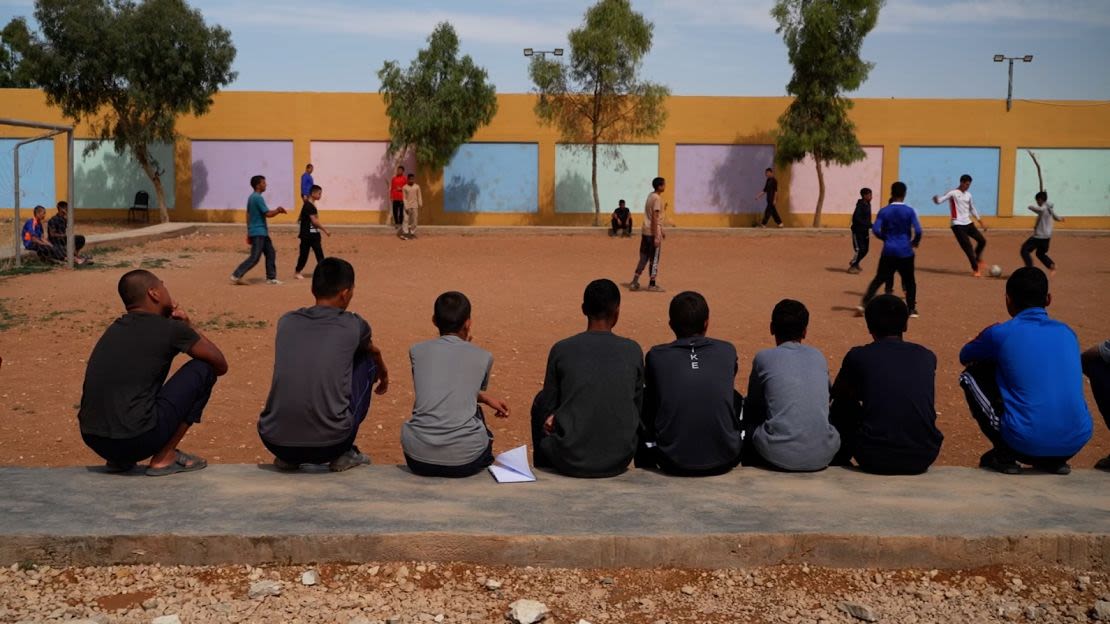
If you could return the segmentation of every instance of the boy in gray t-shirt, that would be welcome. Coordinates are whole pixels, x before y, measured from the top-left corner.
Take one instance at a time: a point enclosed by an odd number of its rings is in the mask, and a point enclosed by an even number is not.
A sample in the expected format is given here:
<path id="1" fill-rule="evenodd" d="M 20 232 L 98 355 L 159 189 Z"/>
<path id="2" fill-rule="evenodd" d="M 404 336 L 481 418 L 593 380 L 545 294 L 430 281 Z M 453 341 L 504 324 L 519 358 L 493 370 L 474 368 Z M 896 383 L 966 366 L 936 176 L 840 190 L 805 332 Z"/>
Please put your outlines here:
<path id="1" fill-rule="evenodd" d="M 424 476 L 463 477 L 475 474 L 493 463 L 492 435 L 486 426 L 479 404 L 484 404 L 493 409 L 497 417 L 508 417 L 510 408 L 504 403 L 486 393 L 493 361 L 490 353 L 470 343 L 471 305 L 466 296 L 458 292 L 446 292 L 435 301 L 433 321 L 441 333 L 439 338 L 416 344 L 410 348 L 415 396 L 412 418 L 402 426 L 401 440 L 407 464 L 413 473 Z"/>
<path id="2" fill-rule="evenodd" d="M 809 317 L 808 311 L 802 303 L 787 299 L 779 302 L 772 311 L 771 332 L 775 337 L 777 347 L 758 352 L 753 363 L 742 423 L 745 435 L 742 463 L 750 465 L 769 464 L 778 469 L 790 471 L 816 471 L 826 468 L 840 447 L 839 433 L 829 422 L 829 376 L 826 358 L 817 349 L 801 344 L 806 335 Z"/>

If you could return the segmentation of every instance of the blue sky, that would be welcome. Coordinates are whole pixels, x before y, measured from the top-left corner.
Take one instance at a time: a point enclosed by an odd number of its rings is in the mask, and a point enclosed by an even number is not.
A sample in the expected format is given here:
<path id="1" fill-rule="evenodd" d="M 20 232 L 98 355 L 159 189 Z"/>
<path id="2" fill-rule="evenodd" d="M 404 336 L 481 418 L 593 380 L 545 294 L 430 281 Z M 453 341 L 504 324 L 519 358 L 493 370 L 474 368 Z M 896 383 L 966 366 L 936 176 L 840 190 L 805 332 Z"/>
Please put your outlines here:
<path id="1" fill-rule="evenodd" d="M 371 0 L 190 0 L 209 20 L 231 30 L 238 52 L 235 68 L 240 74 L 230 89 L 285 91 L 374 91 L 379 87 L 376 73 L 385 59 L 396 59 L 407 65 L 437 21 L 450 21 L 460 34 L 463 50 L 487 69 L 499 92 L 518 93 L 530 91 L 524 47 L 540 49 L 564 46 L 566 32 L 581 22 L 588 0 L 415 0 L 406 3 Z M 1015 98 L 1110 100 L 1110 0 L 887 0 L 878 27 L 865 43 L 864 56 L 877 64 L 868 82 L 854 95 L 865 97 L 1005 98 L 1006 67 L 991 61 L 992 54 L 1035 55 L 1034 63 L 1015 66 Z M 655 23 L 655 46 L 644 64 L 644 76 L 669 86 L 676 95 L 782 96 L 790 74 L 784 47 L 768 13 L 773 0 L 633 0 L 634 7 Z M 32 14 L 32 0 L 0 0 L 0 19 Z"/>

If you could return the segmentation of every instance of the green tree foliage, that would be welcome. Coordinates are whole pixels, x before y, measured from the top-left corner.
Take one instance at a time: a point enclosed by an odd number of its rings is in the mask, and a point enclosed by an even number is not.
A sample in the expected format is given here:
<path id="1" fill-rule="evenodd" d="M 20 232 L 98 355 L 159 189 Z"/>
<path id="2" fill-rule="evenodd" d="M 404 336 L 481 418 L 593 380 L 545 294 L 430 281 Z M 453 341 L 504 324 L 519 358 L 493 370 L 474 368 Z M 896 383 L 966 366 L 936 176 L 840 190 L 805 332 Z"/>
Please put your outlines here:
<path id="1" fill-rule="evenodd" d="M 211 108 L 214 94 L 237 76 L 230 69 L 236 53 L 229 32 L 221 27 L 206 25 L 200 12 L 181 0 L 36 0 L 34 15 L 40 27 L 41 37 L 33 36 L 23 60 L 30 66 L 35 83 L 44 90 L 49 104 L 59 106 L 66 118 L 90 124 L 96 141 L 87 148 L 91 150 L 109 140 L 119 155 L 129 151 L 153 183 L 162 222 L 169 220 L 161 177 L 164 170 L 149 151 L 150 144 L 177 141 L 176 119 L 183 114 L 203 115 Z"/>
<path id="2" fill-rule="evenodd" d="M 432 169 L 443 169 L 461 145 L 470 139 L 481 127 L 490 123 L 498 110 L 495 86 L 489 82 L 486 70 L 476 65 L 469 55 L 459 56 L 459 39 L 453 27 L 447 22 L 438 24 L 429 37 L 427 47 L 421 50 L 405 71 L 394 61 L 386 61 L 378 73 L 381 84 L 379 91 L 383 96 L 390 121 L 390 156 L 412 152 L 420 164 Z"/>
<path id="3" fill-rule="evenodd" d="M 824 168 L 833 163 L 844 165 L 863 159 L 865 155 L 855 134 L 855 126 L 847 114 L 854 103 L 840 94 L 857 90 L 866 79 L 873 65 L 859 58 L 865 36 L 876 26 L 883 0 L 778 0 L 771 12 L 778 24 L 777 32 L 783 35 L 794 72 L 786 91 L 795 98 L 779 120 L 775 160 L 779 167 L 803 160 L 807 154 L 814 157 L 819 183 L 819 194 L 812 225 L 819 228 L 825 194 Z"/>
<path id="4" fill-rule="evenodd" d="M 29 88 L 35 86 L 31 71 L 30 64 L 22 62 L 31 44 L 31 36 L 24 18 L 14 18 L 0 32 L 0 88 Z"/>
<path id="5" fill-rule="evenodd" d="M 569 32 L 570 59 L 568 64 L 538 56 L 531 61 L 530 74 L 539 95 L 534 111 L 541 122 L 557 128 L 565 142 L 584 146 L 591 151 L 592 185 L 596 226 L 601 221 L 597 174 L 599 148 L 605 158 L 620 158 L 614 144 L 655 136 L 664 126 L 667 118 L 666 101 L 670 91 L 665 86 L 641 80 L 639 76 L 642 61 L 651 48 L 654 25 L 632 9 L 629 0 L 601 0 L 586 11 L 583 25 Z"/>

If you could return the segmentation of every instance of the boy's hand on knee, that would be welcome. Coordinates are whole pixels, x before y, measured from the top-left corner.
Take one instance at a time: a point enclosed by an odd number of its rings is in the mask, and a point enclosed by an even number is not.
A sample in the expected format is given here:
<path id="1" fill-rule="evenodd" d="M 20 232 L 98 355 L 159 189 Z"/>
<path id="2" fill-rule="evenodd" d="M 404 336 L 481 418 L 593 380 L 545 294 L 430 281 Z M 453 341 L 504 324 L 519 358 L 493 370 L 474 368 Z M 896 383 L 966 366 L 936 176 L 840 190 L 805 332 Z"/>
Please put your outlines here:
<path id="1" fill-rule="evenodd" d="M 553 434 L 555 425 L 555 415 L 551 413 L 545 420 L 543 424 L 543 429 L 545 433 L 549 435 Z"/>

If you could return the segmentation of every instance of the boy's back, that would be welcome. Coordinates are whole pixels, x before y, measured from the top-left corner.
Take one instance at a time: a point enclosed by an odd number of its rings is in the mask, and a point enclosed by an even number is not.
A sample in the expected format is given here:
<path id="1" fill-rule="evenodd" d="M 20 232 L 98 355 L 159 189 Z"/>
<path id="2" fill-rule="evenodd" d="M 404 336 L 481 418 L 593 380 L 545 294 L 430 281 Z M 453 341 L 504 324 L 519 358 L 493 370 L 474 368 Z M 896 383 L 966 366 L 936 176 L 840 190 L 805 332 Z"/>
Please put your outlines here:
<path id="1" fill-rule="evenodd" d="M 555 413 L 555 431 L 542 440 L 543 450 L 560 471 L 570 475 L 603 476 L 618 474 L 626 468 L 634 455 L 643 384 L 643 357 L 641 348 L 634 341 L 603 331 L 587 331 L 563 340 L 553 346 L 549 355 L 543 395 L 545 404 L 538 406 L 547 413 Z"/>
<path id="2" fill-rule="evenodd" d="M 881 209 L 876 218 L 873 228 L 876 233 L 884 242 L 882 254 L 900 257 L 908 257 L 914 255 L 913 242 L 921 236 L 921 226 L 913 208 L 903 203 L 895 202 Z"/>
<path id="3" fill-rule="evenodd" d="M 477 394 L 486 388 L 493 360 L 490 353 L 454 335 L 445 335 L 438 338 L 413 345 L 410 350 L 415 396 L 412 418 L 403 425 L 401 439 L 405 454 L 421 462 L 448 466 L 463 465 L 474 460 L 487 450 L 490 439 L 484 423 L 478 417 Z"/>

